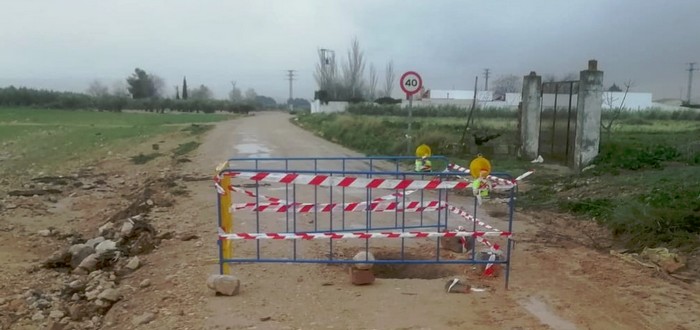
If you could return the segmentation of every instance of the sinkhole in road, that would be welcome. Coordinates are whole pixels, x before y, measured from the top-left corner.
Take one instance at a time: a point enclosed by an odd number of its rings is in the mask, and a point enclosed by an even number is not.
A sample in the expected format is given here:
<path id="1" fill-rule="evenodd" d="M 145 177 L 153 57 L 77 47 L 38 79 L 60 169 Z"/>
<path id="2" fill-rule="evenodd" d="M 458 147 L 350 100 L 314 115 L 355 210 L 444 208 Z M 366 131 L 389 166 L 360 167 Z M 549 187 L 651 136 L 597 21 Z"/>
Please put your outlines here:
<path id="1" fill-rule="evenodd" d="M 377 278 L 398 279 L 438 279 L 458 275 L 464 273 L 465 265 L 445 264 L 412 264 L 374 264 L 373 271 Z M 401 251 L 391 251 L 381 250 L 374 253 L 375 259 L 380 260 L 434 260 L 435 256 L 428 252 L 420 251 L 411 251 L 405 250 L 402 256 Z"/>
<path id="2" fill-rule="evenodd" d="M 375 263 L 372 267 L 375 277 L 387 279 L 440 279 L 459 275 L 463 275 L 469 265 L 461 264 L 397 263 Z M 370 251 L 376 260 L 389 260 L 396 261 L 405 260 L 414 261 L 418 260 L 430 262 L 435 260 L 435 246 L 422 246 L 419 248 L 405 248 L 402 255 L 400 247 L 370 247 Z M 350 259 L 359 252 L 365 251 L 365 249 L 359 247 L 351 248 L 334 248 L 333 259 Z M 339 266 L 339 264 L 330 264 L 327 266 Z"/>

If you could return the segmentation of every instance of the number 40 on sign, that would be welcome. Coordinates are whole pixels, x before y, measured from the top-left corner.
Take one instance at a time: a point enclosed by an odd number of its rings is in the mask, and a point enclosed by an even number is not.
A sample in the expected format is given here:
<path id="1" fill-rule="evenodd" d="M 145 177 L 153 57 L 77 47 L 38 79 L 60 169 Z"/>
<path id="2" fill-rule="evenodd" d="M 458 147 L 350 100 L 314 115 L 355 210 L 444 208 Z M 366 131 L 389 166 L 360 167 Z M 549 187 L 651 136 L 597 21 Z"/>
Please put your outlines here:
<path id="1" fill-rule="evenodd" d="M 401 76 L 400 81 L 401 89 L 405 92 L 407 96 L 410 96 L 417 93 L 421 90 L 422 86 L 422 80 L 421 76 L 417 73 L 413 71 L 408 71 Z"/>

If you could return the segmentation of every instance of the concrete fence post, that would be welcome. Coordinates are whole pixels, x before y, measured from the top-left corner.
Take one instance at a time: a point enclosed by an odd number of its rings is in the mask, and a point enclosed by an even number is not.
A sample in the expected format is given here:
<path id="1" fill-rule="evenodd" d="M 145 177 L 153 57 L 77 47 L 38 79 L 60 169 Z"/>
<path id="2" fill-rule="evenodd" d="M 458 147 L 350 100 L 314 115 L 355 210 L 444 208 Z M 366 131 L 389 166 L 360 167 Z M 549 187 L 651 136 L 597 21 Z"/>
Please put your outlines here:
<path id="1" fill-rule="evenodd" d="M 599 145 L 601 133 L 601 121 L 603 96 L 603 71 L 597 70 L 597 60 L 590 60 L 588 64 L 588 69 L 580 72 L 580 78 L 577 107 L 577 120 L 575 136 L 574 155 L 574 170 L 580 171 L 592 162 L 599 152 Z"/>
<path id="2" fill-rule="evenodd" d="M 520 114 L 520 122 L 521 146 L 522 156 L 528 159 L 534 159 L 538 156 L 541 108 L 541 90 L 542 78 L 533 71 L 528 75 L 524 76 L 522 91 L 522 104 Z"/>

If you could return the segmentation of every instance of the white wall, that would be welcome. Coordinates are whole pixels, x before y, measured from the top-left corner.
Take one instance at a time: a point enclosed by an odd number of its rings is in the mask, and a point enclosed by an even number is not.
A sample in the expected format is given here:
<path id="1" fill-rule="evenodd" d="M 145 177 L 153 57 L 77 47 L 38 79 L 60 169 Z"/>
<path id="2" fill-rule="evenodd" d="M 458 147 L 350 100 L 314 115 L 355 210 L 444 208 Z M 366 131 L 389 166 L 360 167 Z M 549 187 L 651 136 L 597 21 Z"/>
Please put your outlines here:
<path id="1" fill-rule="evenodd" d="M 342 112 L 346 111 L 349 102 L 340 102 L 332 101 L 327 104 L 321 104 L 320 100 L 314 100 L 311 104 L 311 113 L 327 113 Z"/>
<path id="2" fill-rule="evenodd" d="M 466 100 L 470 100 L 474 98 L 474 90 L 434 90 L 430 89 L 430 99 L 445 99 Z M 477 100 L 482 101 L 489 101 L 493 99 L 493 91 L 477 91 Z"/>
<path id="3" fill-rule="evenodd" d="M 623 92 L 603 92 L 603 102 L 602 109 L 608 109 L 615 108 L 619 107 L 624 97 L 625 99 L 623 108 L 630 110 L 641 110 L 653 107 L 652 97 L 652 93 L 638 93 L 628 92 L 626 98 L 625 97 Z"/>

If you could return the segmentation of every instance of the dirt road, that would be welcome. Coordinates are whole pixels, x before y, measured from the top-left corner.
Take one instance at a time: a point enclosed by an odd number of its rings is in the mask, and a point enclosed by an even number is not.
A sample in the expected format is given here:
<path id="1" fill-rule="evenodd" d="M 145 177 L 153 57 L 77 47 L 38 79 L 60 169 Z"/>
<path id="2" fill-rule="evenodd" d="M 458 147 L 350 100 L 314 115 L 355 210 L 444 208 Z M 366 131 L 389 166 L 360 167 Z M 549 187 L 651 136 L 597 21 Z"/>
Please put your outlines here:
<path id="1" fill-rule="evenodd" d="M 652 272 L 581 245 L 580 233 L 557 216 L 549 214 L 533 216 L 517 213 L 515 231 L 519 242 L 515 250 L 510 290 L 503 290 L 501 278 L 492 283 L 493 291 L 463 295 L 447 294 L 442 290 L 446 279 L 378 279 L 374 285 L 361 287 L 351 286 L 344 270 L 321 265 L 287 264 L 259 264 L 237 266 L 234 273 L 243 281 L 241 295 L 234 297 L 216 297 L 203 286 L 207 275 L 218 270 L 213 261 L 217 255 L 214 235 L 216 216 L 215 198 L 210 181 L 191 184 L 191 198 L 180 201 L 173 213 L 173 229 L 192 231 L 201 237 L 202 248 L 191 242 L 166 243 L 149 258 L 149 276 L 166 279 L 155 284 L 158 289 L 139 293 L 138 299 L 127 308 L 154 308 L 169 317 L 158 317 L 148 328 L 181 328 L 334 329 L 679 329 L 691 329 L 700 327 L 700 297 L 697 286 L 682 286 L 654 276 Z M 193 162 L 185 166 L 188 173 L 210 174 L 217 163 L 228 157 L 255 157 L 354 156 L 358 154 L 321 139 L 289 123 L 289 116 L 277 113 L 266 113 L 220 124 L 206 138 Z M 167 307 L 172 300 L 179 308 Z"/>
<path id="2" fill-rule="evenodd" d="M 234 273 L 242 281 L 241 294 L 233 297 L 216 297 L 205 285 L 207 275 L 218 272 L 216 234 L 217 212 L 215 194 L 210 180 L 187 182 L 188 196 L 176 196 L 173 207 L 158 209 L 149 216 L 159 232 L 173 232 L 178 239 L 164 239 L 153 253 L 140 256 L 143 266 L 120 281 L 123 298 L 114 304 L 99 325 L 102 329 L 700 329 L 700 290 L 698 286 L 676 282 L 659 276 L 653 271 L 590 248 L 583 230 L 590 230 L 586 225 L 555 214 L 516 214 L 514 233 L 518 243 L 514 252 L 510 290 L 503 289 L 503 279 L 474 280 L 475 286 L 490 287 L 490 291 L 465 294 L 448 294 L 443 291 L 446 280 L 453 277 L 467 278 L 460 269 L 451 273 L 443 268 L 441 272 L 423 268 L 422 274 L 430 279 L 379 278 L 373 285 L 359 287 L 351 285 L 344 267 L 312 264 L 251 264 L 235 266 Z M 252 116 L 220 123 L 207 134 L 191 162 L 158 171 L 163 175 L 170 172 L 193 176 L 211 176 L 217 164 L 230 157 L 282 157 L 361 156 L 356 153 L 319 138 L 289 123 L 290 116 L 280 113 L 259 113 Z M 14 242 L 21 234 L 2 234 L 0 257 L 22 265 L 40 260 L 42 256 L 30 248 L 31 240 L 18 245 Z M 292 245 L 284 243 L 261 243 L 261 250 L 272 255 L 289 255 Z M 236 231 L 255 231 L 252 214 L 236 213 Z M 478 215 L 492 225 L 503 228 L 502 212 L 488 212 Z M 23 270 L 5 267 L 3 279 L 21 280 Z M 154 320 L 145 325 L 138 325 L 131 320 L 146 311 Z M 123 168 L 122 180 L 139 180 L 141 172 Z M 325 251 L 314 251 L 316 244 L 298 248 L 301 253 L 322 256 Z M 298 201 L 314 201 L 310 190 L 298 190 Z M 236 249 L 236 254 L 255 253 L 255 244 Z M 281 191 L 271 187 L 261 187 L 260 193 L 279 196 Z M 313 220 L 300 215 L 299 225 L 311 230 Z M 279 229 L 280 223 L 264 224 L 260 231 Z M 450 199 L 451 203 L 469 203 L 469 199 Z M 41 253 L 50 253 L 51 246 L 45 246 Z M 86 226 L 69 222 L 65 226 Z M 93 204 L 92 213 L 99 212 Z"/>

